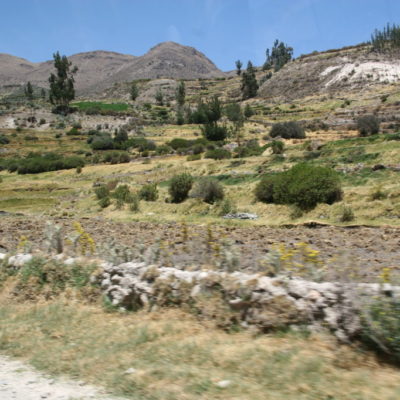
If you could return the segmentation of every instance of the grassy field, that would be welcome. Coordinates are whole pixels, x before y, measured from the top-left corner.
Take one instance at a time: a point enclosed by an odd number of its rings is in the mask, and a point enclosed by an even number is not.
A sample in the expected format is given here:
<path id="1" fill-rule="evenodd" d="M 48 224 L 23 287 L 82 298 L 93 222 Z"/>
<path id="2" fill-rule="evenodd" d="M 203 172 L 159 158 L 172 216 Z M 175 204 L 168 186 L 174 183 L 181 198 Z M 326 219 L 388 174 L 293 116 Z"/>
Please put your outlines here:
<path id="1" fill-rule="evenodd" d="M 11 212 L 40 213 L 55 215 L 94 216 L 99 215 L 120 220 L 142 220 L 208 222 L 224 223 L 219 215 L 221 211 L 219 204 L 211 205 L 190 199 L 181 204 L 165 203 L 168 198 L 168 181 L 173 175 L 186 171 L 197 177 L 208 176 L 216 178 L 223 184 L 225 195 L 239 211 L 255 213 L 261 218 L 250 224 L 261 224 L 276 225 L 293 222 L 291 208 L 284 206 L 256 202 L 252 193 L 262 174 L 282 170 L 298 162 L 309 161 L 317 165 L 334 166 L 340 169 L 344 193 L 344 200 L 331 206 L 322 204 L 294 221 L 318 220 L 324 223 L 341 224 L 339 216 L 344 205 L 351 207 L 355 215 L 355 220 L 348 223 L 379 225 L 385 224 L 398 226 L 400 219 L 400 185 L 397 172 L 387 169 L 374 171 L 370 168 L 375 164 L 396 165 L 400 164 L 400 141 L 394 135 L 377 135 L 372 137 L 362 138 L 352 137 L 327 142 L 320 150 L 312 152 L 308 151 L 309 140 L 287 140 L 284 156 L 274 156 L 267 151 L 259 156 L 217 161 L 203 158 L 197 161 L 187 161 L 186 156 L 177 155 L 135 160 L 129 163 L 112 165 L 108 164 L 87 165 L 79 175 L 73 170 L 57 171 L 31 175 L 18 175 L 14 173 L 0 172 L 2 180 L 1 189 L 0 209 Z M 141 202 L 139 213 L 132 213 L 127 208 L 117 211 L 113 205 L 102 211 L 98 207 L 92 187 L 95 182 L 106 182 L 115 181 L 128 184 L 134 192 L 139 190 L 144 183 L 153 182 L 158 183 L 159 197 L 155 202 Z M 25 141 L 11 135 L 11 143 L 5 146 L 13 154 L 44 149 L 64 154 L 80 154 L 90 151 L 85 136 L 54 138 L 55 132 L 37 132 L 38 140 L 26 147 Z M 197 127 L 167 125 L 152 129 L 152 136 L 146 137 L 162 144 L 176 137 L 196 138 Z M 255 126 L 251 123 L 246 126 L 245 137 L 254 137 Z M 382 196 L 373 196 L 378 191 L 382 191 Z M 311 137 L 316 140 L 319 135 L 314 133 Z M 332 139 L 338 137 L 332 133 Z"/>
<path id="2" fill-rule="evenodd" d="M 398 369 L 382 365 L 370 354 L 345 346 L 339 346 L 332 338 L 316 335 L 306 336 L 300 332 L 255 336 L 248 332 L 224 332 L 215 328 L 211 323 L 200 323 L 194 317 L 175 309 L 168 309 L 158 312 L 108 313 L 96 306 L 91 306 L 60 299 L 49 302 L 19 304 L 9 303 L 3 296 L 0 308 L 0 350 L 10 355 L 22 358 L 41 370 L 54 374 L 64 374 L 88 382 L 104 386 L 114 393 L 138 400 L 193 399 L 262 400 L 266 399 L 305 400 L 317 399 L 332 400 L 394 400 L 400 397 L 400 389 L 398 383 L 400 376 Z M 132 368 L 132 373 L 125 372 Z"/>
<path id="3" fill-rule="evenodd" d="M 86 111 L 89 109 L 97 109 L 101 111 L 108 111 L 123 112 L 128 111 L 130 107 L 129 104 L 123 103 L 105 103 L 97 101 L 79 101 L 81 102 L 76 102 L 72 103 L 73 106 L 78 108 L 80 112 L 81 111 Z"/>

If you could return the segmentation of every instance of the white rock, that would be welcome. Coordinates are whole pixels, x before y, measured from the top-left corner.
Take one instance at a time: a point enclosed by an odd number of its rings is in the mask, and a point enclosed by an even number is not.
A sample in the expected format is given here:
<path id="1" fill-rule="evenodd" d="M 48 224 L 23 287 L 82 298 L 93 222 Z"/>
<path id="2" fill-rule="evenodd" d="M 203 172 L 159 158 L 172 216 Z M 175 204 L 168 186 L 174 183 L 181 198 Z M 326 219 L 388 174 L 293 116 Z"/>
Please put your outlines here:
<path id="1" fill-rule="evenodd" d="M 226 388 L 231 385 L 232 382 L 229 380 L 223 380 L 218 382 L 217 381 L 216 386 L 218 386 L 220 388 Z"/>

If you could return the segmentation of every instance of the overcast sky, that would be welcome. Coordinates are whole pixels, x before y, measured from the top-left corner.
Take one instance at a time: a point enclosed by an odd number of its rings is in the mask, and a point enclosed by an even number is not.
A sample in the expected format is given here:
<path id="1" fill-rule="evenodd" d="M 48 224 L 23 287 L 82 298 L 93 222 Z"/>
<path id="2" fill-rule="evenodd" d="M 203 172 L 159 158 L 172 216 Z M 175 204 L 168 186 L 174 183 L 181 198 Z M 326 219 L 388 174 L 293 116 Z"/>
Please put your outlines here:
<path id="1" fill-rule="evenodd" d="M 2 19 L 0 26 L 0 52 L 12 54 L 36 62 L 51 59 L 54 52 L 58 50 L 66 55 L 93 50 L 107 50 L 136 55 L 141 55 L 160 42 L 171 40 L 186 45 L 192 46 L 203 52 L 222 70 L 234 69 L 234 60 L 241 59 L 245 65 L 249 59 L 258 66 L 263 63 L 266 49 L 278 38 L 294 48 L 295 56 L 318 50 L 337 48 L 369 40 L 371 32 L 376 28 L 382 28 L 387 22 L 400 24 L 400 0 L 0 0 Z"/>

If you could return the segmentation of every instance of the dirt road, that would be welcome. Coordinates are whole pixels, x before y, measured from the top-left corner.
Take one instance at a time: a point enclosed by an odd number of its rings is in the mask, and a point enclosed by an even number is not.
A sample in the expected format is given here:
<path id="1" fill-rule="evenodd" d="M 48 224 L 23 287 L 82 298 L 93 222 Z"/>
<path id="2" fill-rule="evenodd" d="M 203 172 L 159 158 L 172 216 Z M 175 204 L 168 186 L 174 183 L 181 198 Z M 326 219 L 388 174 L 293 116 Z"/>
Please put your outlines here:
<path id="1" fill-rule="evenodd" d="M 52 400 L 122 400 L 107 395 L 104 390 L 100 390 L 78 381 L 72 381 L 64 379 L 54 379 L 46 376 L 21 362 L 4 356 L 0 356 L 0 400 L 41 400 L 43 399 Z"/>

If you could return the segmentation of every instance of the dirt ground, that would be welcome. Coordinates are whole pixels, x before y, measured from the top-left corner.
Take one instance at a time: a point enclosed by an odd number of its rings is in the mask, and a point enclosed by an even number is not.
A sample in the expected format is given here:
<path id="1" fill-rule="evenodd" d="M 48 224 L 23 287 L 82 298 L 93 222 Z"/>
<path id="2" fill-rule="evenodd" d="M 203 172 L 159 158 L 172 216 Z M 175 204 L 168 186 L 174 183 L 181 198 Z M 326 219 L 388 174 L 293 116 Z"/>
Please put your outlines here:
<path id="1" fill-rule="evenodd" d="M 38 400 L 42 399 L 53 400 L 117 400 L 119 399 L 106 395 L 104 391 L 85 384 L 79 381 L 73 381 L 60 378 L 55 379 L 46 376 L 27 365 L 19 361 L 4 356 L 0 356 L 0 398 L 3 400 Z"/>
<path id="2" fill-rule="evenodd" d="M 330 226 L 275 228 L 264 226 L 251 227 L 215 226 L 210 227 L 197 225 L 188 225 L 186 229 L 179 223 L 163 224 L 140 222 L 116 222 L 100 218 L 80 220 L 81 225 L 94 239 L 98 249 L 111 240 L 133 249 L 138 248 L 147 249 L 158 241 L 163 249 L 168 249 L 168 260 L 164 256 L 164 262 L 170 262 L 176 265 L 201 265 L 211 263 L 219 244 L 228 241 L 233 244 L 233 248 L 240 260 L 240 269 L 257 270 L 258 261 L 267 255 L 270 250 L 280 244 L 285 244 L 287 249 L 294 249 L 298 243 L 307 243 L 309 247 L 320 252 L 319 256 L 326 264 L 357 272 L 362 276 L 372 278 L 376 277 L 384 266 L 400 270 L 400 228 L 388 227 L 336 227 Z M 17 216 L 0 216 L 0 246 L 6 251 L 16 250 L 22 236 L 26 236 L 35 248 L 43 248 L 44 244 L 46 219 Z M 62 225 L 65 237 L 73 233 L 73 219 L 55 219 L 54 223 Z"/>

